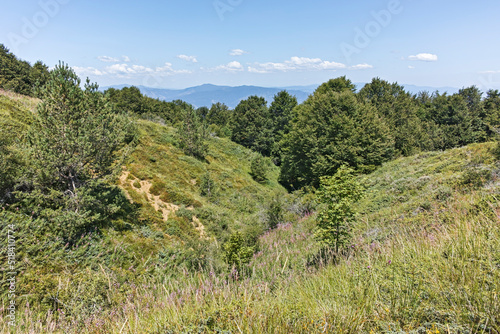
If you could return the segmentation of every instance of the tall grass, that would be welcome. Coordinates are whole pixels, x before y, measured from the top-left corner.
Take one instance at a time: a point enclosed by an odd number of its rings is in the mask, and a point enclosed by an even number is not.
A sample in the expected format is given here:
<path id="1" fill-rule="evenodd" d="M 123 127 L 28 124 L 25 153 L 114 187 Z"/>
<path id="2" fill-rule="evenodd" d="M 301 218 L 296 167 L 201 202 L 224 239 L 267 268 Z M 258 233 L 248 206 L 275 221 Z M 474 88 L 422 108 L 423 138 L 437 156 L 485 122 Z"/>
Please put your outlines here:
<path id="1" fill-rule="evenodd" d="M 24 305 L 19 312 L 18 333 L 70 332 L 100 333 L 277 333 L 500 333 L 500 214 L 498 206 L 492 205 L 490 213 L 474 214 L 470 210 L 478 194 L 471 195 L 456 194 L 455 200 L 447 206 L 447 215 L 428 216 L 429 222 L 418 229 L 412 228 L 403 233 L 399 232 L 383 243 L 374 243 L 355 246 L 335 264 L 321 265 L 316 269 L 306 264 L 307 253 L 314 254 L 314 250 L 308 248 L 312 241 L 303 231 L 308 222 L 284 225 L 260 238 L 261 249 L 248 268 L 249 275 L 240 277 L 236 274 L 216 275 L 208 269 L 193 274 L 186 271 L 183 277 L 134 287 L 118 307 L 110 311 L 98 311 L 79 323 L 72 323 L 72 317 L 66 317 L 62 314 L 37 315 L 36 309 Z M 117 298 L 122 292 L 112 283 L 108 293 L 110 299 Z M 7 333 L 6 323 L 0 328 Z M 297 254 L 294 244 L 302 253 Z"/>

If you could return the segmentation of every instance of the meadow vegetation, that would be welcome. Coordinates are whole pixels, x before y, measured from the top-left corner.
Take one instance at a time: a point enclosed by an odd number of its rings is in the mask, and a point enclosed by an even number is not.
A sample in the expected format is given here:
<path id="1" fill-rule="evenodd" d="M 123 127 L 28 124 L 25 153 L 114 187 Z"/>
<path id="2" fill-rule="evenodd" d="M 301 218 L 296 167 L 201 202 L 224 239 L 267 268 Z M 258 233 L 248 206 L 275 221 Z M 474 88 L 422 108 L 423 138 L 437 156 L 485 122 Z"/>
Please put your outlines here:
<path id="1" fill-rule="evenodd" d="M 52 71 L 17 59 L 2 46 L 0 73 L 0 236 L 5 237 L 10 225 L 16 225 L 16 327 L 9 326 L 5 316 L 0 319 L 1 333 L 490 333 L 500 333 L 500 147 L 496 135 L 500 122 L 500 93 L 490 90 L 484 98 L 476 87 L 463 88 L 458 94 L 407 94 L 402 87 L 376 78 L 358 92 L 345 76 L 325 82 L 302 105 L 286 92 L 278 93 L 268 109 L 265 99 L 249 96 L 234 111 L 219 103 L 198 109 L 182 101 L 166 102 L 144 97 L 136 87 L 100 92 L 95 84 L 80 85 L 80 80 L 67 65 L 61 64 Z M 0 247 L 0 286 L 7 287 L 6 247 Z M 0 313 L 7 314 L 7 289 L 1 290 Z"/>

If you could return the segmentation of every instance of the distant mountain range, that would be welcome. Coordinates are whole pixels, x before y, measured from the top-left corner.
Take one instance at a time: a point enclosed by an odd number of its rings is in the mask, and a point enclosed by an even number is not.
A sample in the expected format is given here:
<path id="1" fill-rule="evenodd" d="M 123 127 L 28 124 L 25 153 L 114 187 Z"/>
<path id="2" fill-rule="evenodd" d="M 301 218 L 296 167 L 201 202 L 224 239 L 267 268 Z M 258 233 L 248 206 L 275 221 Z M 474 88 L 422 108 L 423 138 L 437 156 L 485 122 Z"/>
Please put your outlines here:
<path id="1" fill-rule="evenodd" d="M 154 88 L 142 86 L 137 86 L 144 95 L 166 101 L 182 100 L 191 104 L 197 107 L 205 106 L 209 107 L 214 103 L 221 102 L 232 108 L 236 107 L 240 101 L 245 99 L 253 95 L 264 97 L 269 105 L 273 100 L 275 95 L 282 90 L 286 90 L 297 98 L 298 102 L 301 103 L 307 99 L 310 94 L 312 94 L 319 85 L 279 87 L 240 86 L 233 87 L 229 86 L 221 86 L 208 84 L 182 89 L 172 89 Z M 403 85 L 407 91 L 415 94 L 421 91 L 426 91 L 433 92 L 437 90 L 441 93 L 446 92 L 450 94 L 458 92 L 458 88 L 448 87 L 428 87 L 409 85 Z M 114 85 L 116 86 L 102 87 L 103 90 L 110 88 L 120 89 L 124 87 L 128 87 L 131 85 Z M 366 83 L 354 83 L 358 89 L 363 87 Z"/>

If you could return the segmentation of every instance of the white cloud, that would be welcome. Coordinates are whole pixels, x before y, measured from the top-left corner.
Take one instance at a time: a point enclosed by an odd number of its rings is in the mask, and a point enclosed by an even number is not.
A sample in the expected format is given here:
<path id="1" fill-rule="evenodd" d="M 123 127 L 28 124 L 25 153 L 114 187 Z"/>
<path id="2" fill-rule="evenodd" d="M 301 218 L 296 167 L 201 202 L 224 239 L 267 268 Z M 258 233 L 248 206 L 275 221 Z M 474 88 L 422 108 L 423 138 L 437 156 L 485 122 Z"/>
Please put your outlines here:
<path id="1" fill-rule="evenodd" d="M 495 74 L 500 73 L 500 70 L 489 70 L 491 71 L 486 71 L 478 72 L 481 74 Z"/>
<path id="2" fill-rule="evenodd" d="M 140 65 L 129 65 L 124 63 L 122 64 L 115 64 L 106 67 L 104 71 L 98 71 L 103 75 L 107 74 L 112 75 L 116 75 L 120 77 L 128 77 L 136 75 L 166 76 L 171 75 L 178 74 L 191 73 L 191 71 L 185 70 L 174 70 L 171 63 L 165 63 L 164 66 L 153 68 L 148 67 Z"/>
<path id="3" fill-rule="evenodd" d="M 225 65 L 220 65 L 212 69 L 209 69 L 209 71 L 226 71 L 233 72 L 244 71 L 244 69 L 242 65 L 237 61 L 233 61 Z"/>
<path id="4" fill-rule="evenodd" d="M 252 67 L 249 66 L 248 68 L 248 72 L 253 73 L 260 73 L 258 74 L 270 73 L 266 70 L 262 70 Z"/>
<path id="5" fill-rule="evenodd" d="M 372 65 L 365 63 L 361 64 L 358 64 L 350 67 L 350 69 L 356 70 L 360 70 L 371 69 L 374 67 Z"/>
<path id="6" fill-rule="evenodd" d="M 233 61 L 229 63 L 228 63 L 227 67 L 233 69 L 238 69 L 238 70 L 243 68 L 241 64 L 237 61 Z"/>
<path id="7" fill-rule="evenodd" d="M 311 70 L 330 70 L 343 69 L 348 67 L 344 64 L 331 61 L 326 61 L 319 58 L 295 57 L 291 57 L 290 59 L 280 63 L 269 62 L 263 63 L 256 63 L 252 66 L 248 68 L 249 71 L 255 73 L 267 73 L 279 71 L 284 72 L 290 71 Z"/>
<path id="8" fill-rule="evenodd" d="M 80 76 L 97 75 L 99 76 L 104 75 L 107 73 L 92 67 L 73 67 L 73 70 Z"/>
<path id="9" fill-rule="evenodd" d="M 101 69 L 97 69 L 93 67 L 72 67 L 79 76 L 83 77 L 92 75 L 101 76 L 107 75 L 108 76 L 123 78 L 152 77 L 161 77 L 182 74 L 192 73 L 192 71 L 186 70 L 178 70 L 173 68 L 172 64 L 167 62 L 163 66 L 159 66 L 154 68 L 141 65 L 121 63 L 111 64 Z M 123 56 L 123 60 L 131 60 L 127 57 Z"/>
<path id="10" fill-rule="evenodd" d="M 181 74 L 192 73 L 191 71 L 187 70 L 177 70 L 173 69 L 172 64 L 167 62 L 161 67 L 156 67 L 154 73 L 160 75 L 168 75 Z"/>
<path id="11" fill-rule="evenodd" d="M 180 55 L 178 55 L 177 58 L 178 58 L 185 61 L 196 63 L 198 62 L 196 56 Z"/>
<path id="12" fill-rule="evenodd" d="M 153 69 L 144 66 L 138 65 L 134 65 L 130 66 L 127 64 L 113 64 L 115 65 L 108 66 L 106 69 L 107 72 L 111 74 L 139 74 L 150 73 L 154 72 Z"/>
<path id="13" fill-rule="evenodd" d="M 410 69 L 415 69 L 415 67 L 410 65 L 410 66 L 407 67 Z"/>
<path id="14" fill-rule="evenodd" d="M 129 62 L 131 61 L 129 57 L 127 56 L 122 56 L 120 60 L 120 58 L 111 57 L 107 56 L 99 56 L 96 58 L 103 62 L 112 62 L 117 63 L 121 61 L 125 62 Z"/>
<path id="15" fill-rule="evenodd" d="M 419 61 L 434 62 L 438 60 L 438 56 L 433 54 L 427 53 L 419 53 L 421 54 L 413 55 L 409 56 L 408 59 L 414 61 Z"/>
<path id="16" fill-rule="evenodd" d="M 241 49 L 234 49 L 230 51 L 229 55 L 232 56 L 241 56 L 245 54 L 248 54 L 248 52 Z"/>
<path id="17" fill-rule="evenodd" d="M 96 57 L 101 61 L 106 62 L 119 62 L 120 60 L 120 59 L 112 57 L 106 56 L 100 56 Z"/>

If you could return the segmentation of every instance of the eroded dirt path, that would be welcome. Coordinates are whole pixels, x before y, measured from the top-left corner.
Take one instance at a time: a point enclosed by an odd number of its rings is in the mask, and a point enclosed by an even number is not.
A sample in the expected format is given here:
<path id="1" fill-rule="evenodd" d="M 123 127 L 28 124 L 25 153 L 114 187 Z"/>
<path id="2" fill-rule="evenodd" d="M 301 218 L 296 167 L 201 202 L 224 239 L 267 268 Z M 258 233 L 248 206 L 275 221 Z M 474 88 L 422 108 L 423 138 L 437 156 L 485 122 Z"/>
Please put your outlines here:
<path id="1" fill-rule="evenodd" d="M 179 209 L 179 206 L 171 203 L 167 203 L 160 199 L 160 195 L 156 196 L 150 193 L 150 190 L 153 184 L 149 181 L 141 181 L 137 178 L 129 179 L 130 171 L 124 171 L 119 179 L 122 186 L 128 184 L 136 191 L 140 194 L 145 194 L 147 197 L 149 203 L 153 206 L 156 211 L 161 211 L 164 221 L 168 221 L 169 214 L 174 213 Z M 137 188 L 133 185 L 136 181 L 140 183 L 140 188 Z M 125 189 L 128 200 L 132 200 L 132 199 Z"/>
<path id="2" fill-rule="evenodd" d="M 131 201 L 133 201 L 132 198 L 125 187 L 125 185 L 129 185 L 133 189 L 140 194 L 145 194 L 147 197 L 149 203 L 153 206 L 156 211 L 160 211 L 162 213 L 163 219 L 166 223 L 170 214 L 175 213 L 180 207 L 172 203 L 168 203 L 161 200 L 160 196 L 153 195 L 150 191 L 152 184 L 150 181 L 142 181 L 134 177 L 129 180 L 130 172 L 125 170 L 120 177 L 120 184 L 125 191 L 127 198 Z M 197 217 L 193 215 L 191 222 L 193 226 L 199 233 L 201 238 L 207 238 L 205 227 Z M 141 188 L 137 188 L 134 184 L 135 182 L 139 182 Z M 188 207 L 189 211 L 194 209 L 192 207 Z"/>

